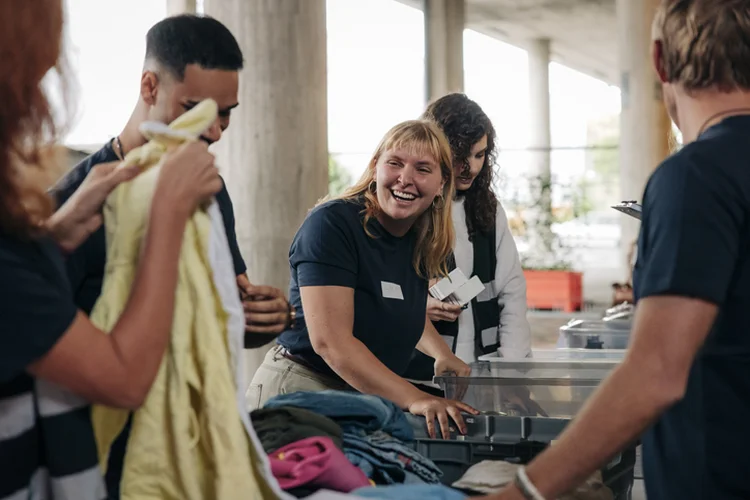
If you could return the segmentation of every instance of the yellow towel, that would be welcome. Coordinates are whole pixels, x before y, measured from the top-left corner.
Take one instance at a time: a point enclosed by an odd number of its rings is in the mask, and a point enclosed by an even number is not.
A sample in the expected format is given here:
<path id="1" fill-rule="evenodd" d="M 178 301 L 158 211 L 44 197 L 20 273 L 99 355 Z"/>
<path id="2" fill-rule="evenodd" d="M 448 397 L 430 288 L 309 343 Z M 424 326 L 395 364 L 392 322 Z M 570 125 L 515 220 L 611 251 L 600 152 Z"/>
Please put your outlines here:
<path id="1" fill-rule="evenodd" d="M 259 471 L 260 462 L 240 419 L 231 359 L 227 337 L 227 317 L 213 281 L 212 269 L 207 256 L 211 217 L 203 210 L 197 210 L 188 222 L 179 259 L 178 280 L 171 340 L 155 381 L 143 406 L 134 413 L 121 484 L 121 495 L 124 500 L 174 499 L 187 500 L 276 498 Z M 217 118 L 217 104 L 207 99 L 169 125 L 170 133 L 151 132 L 149 143 L 127 154 L 124 164 L 141 164 L 145 171 L 133 180 L 120 186 L 108 197 L 104 210 L 107 250 L 107 262 L 102 293 L 91 315 L 93 323 L 108 333 L 115 326 L 128 300 L 146 231 L 150 207 L 160 169 L 160 160 L 169 145 L 195 139 Z M 96 405 L 92 414 L 101 467 L 105 470 L 110 447 L 126 424 L 129 412 Z"/>

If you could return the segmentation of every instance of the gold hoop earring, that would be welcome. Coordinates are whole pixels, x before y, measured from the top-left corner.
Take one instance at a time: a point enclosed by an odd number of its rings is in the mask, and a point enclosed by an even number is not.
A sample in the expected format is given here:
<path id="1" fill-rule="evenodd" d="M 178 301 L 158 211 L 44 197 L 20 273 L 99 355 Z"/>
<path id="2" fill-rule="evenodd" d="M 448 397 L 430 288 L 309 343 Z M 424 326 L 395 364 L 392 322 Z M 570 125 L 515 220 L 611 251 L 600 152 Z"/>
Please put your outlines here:
<path id="1" fill-rule="evenodd" d="M 445 201 L 442 194 L 435 197 L 432 204 L 435 209 L 439 210 L 443 209 L 445 205 Z"/>

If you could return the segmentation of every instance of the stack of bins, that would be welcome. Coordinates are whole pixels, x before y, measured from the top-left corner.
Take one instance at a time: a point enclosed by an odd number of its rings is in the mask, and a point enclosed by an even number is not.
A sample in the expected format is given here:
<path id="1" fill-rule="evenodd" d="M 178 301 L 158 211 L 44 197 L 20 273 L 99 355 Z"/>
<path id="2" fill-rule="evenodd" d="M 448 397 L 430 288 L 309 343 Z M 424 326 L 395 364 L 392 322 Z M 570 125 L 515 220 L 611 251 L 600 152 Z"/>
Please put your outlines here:
<path id="1" fill-rule="evenodd" d="M 516 463 L 527 463 L 557 438 L 569 421 L 574 417 L 602 380 L 623 359 L 624 351 L 617 350 L 563 349 L 535 350 L 531 359 L 511 360 L 492 355 L 483 357 L 471 365 L 472 371 L 470 377 L 439 376 L 434 379 L 445 392 L 447 398 L 463 401 L 480 411 L 480 415 L 466 417 L 468 432 L 465 436 L 453 432 L 449 440 L 431 440 L 427 437 L 423 420 L 412 419 L 416 437 L 413 448 L 435 462 L 444 473 L 443 482 L 449 486 L 461 477 L 469 467 L 485 460 L 503 460 Z M 602 470 L 603 480 L 613 493 L 615 500 L 629 500 L 633 482 L 633 468 L 635 461 L 635 447 L 622 453 Z"/>

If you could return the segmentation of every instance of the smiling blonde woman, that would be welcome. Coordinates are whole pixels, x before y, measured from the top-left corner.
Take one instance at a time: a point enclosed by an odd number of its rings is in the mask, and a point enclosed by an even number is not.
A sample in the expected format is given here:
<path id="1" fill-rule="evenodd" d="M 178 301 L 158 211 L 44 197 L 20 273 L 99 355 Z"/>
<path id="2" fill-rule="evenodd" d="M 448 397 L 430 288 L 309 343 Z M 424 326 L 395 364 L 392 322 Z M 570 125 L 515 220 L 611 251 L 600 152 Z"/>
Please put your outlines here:
<path id="1" fill-rule="evenodd" d="M 430 433 L 437 417 L 446 436 L 450 416 L 463 431 L 464 425 L 460 411 L 474 411 L 462 403 L 445 400 L 422 392 L 401 377 L 415 348 L 435 358 L 435 371 L 452 371 L 466 375 L 470 368 L 453 354 L 426 317 L 426 309 L 429 279 L 446 274 L 445 263 L 452 247 L 454 236 L 451 220 L 451 205 L 454 187 L 450 148 L 444 135 L 434 124 L 424 121 L 408 121 L 395 126 L 383 138 L 360 181 L 338 198 L 322 202 L 309 215 L 296 235 L 290 250 L 291 283 L 290 300 L 297 313 L 297 324 L 282 334 L 255 375 L 251 392 L 258 398 L 250 404 L 259 405 L 279 393 L 331 389 L 354 390 L 387 398 L 412 413 L 426 416 Z"/>

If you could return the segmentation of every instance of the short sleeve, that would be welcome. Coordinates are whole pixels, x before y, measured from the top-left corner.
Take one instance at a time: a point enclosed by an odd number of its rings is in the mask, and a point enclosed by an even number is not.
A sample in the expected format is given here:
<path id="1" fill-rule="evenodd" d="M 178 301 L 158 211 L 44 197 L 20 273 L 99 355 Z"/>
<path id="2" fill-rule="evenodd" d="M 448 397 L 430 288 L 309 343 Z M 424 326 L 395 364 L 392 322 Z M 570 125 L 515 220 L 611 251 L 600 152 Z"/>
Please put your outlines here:
<path id="1" fill-rule="evenodd" d="M 236 277 L 243 274 L 247 271 L 245 262 L 241 254 L 237 240 L 235 225 L 235 217 L 233 209 L 233 205 L 225 184 L 222 178 L 222 188 L 216 196 L 216 200 L 221 212 L 227 238 L 232 257 Z"/>
<path id="2" fill-rule="evenodd" d="M 358 261 L 355 239 L 355 231 L 364 231 L 356 215 L 348 214 L 346 209 L 352 209 L 341 204 L 330 203 L 317 208 L 306 218 L 294 239 L 290 252 L 290 265 L 296 269 L 298 286 L 340 286 L 356 288 Z"/>
<path id="3" fill-rule="evenodd" d="M 79 163 L 65 174 L 50 191 L 55 201 L 58 208 L 67 201 L 80 186 L 86 178 L 92 167 L 89 158 Z"/>
<path id="4" fill-rule="evenodd" d="M 37 244 L 17 244 L 0 238 L 0 283 L 4 284 L 0 289 L 0 383 L 10 380 L 24 371 L 28 365 L 44 356 L 71 326 L 77 313 L 62 267 L 61 257 L 54 254 L 54 250 L 43 252 Z"/>
<path id="5" fill-rule="evenodd" d="M 726 298 L 738 259 L 744 215 L 740 195 L 729 176 L 711 164 L 710 160 L 687 154 L 679 154 L 667 160 L 653 175 L 648 184 L 644 195 L 642 224 L 638 247 L 636 292 L 639 298 L 657 295 L 675 295 L 701 299 L 719 305 L 723 303 Z"/>

